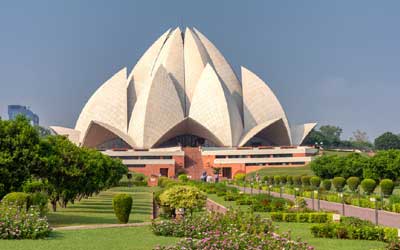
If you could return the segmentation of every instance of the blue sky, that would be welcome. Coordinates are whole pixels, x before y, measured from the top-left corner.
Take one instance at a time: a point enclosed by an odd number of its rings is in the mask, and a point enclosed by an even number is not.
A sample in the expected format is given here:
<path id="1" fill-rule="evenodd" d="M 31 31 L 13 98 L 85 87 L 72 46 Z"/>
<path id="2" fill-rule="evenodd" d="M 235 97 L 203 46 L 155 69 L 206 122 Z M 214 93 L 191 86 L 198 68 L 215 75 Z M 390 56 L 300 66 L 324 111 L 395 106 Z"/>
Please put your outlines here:
<path id="1" fill-rule="evenodd" d="M 316 121 L 320 124 L 333 124 L 344 128 L 344 137 L 349 137 L 357 128 L 366 131 L 371 139 L 386 131 L 400 132 L 399 100 L 400 88 L 400 47 L 399 16 L 400 1 L 190 1 L 71 1 L 0 1 L 0 116 L 6 118 L 7 104 L 21 104 L 30 106 L 40 116 L 42 125 L 57 125 L 73 127 L 82 107 L 89 97 L 103 82 L 120 69 L 126 66 L 131 69 L 142 54 L 154 40 L 170 27 L 195 26 L 216 45 L 239 74 L 240 65 L 245 66 L 265 80 L 278 96 L 292 123 Z"/>

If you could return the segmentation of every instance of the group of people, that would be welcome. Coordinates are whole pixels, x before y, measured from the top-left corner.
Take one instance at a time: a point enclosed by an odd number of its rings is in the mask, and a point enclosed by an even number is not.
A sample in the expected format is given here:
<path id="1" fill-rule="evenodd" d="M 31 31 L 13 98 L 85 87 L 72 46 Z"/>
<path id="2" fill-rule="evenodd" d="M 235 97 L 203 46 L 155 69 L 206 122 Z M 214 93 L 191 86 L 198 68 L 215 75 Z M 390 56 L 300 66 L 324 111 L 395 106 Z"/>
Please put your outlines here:
<path id="1" fill-rule="evenodd" d="M 208 175 L 206 171 L 204 171 L 201 176 L 201 178 L 200 176 L 201 181 L 210 183 L 213 182 L 218 183 L 219 181 L 219 174 L 215 174 L 214 177 L 214 178 L 210 175 Z"/>

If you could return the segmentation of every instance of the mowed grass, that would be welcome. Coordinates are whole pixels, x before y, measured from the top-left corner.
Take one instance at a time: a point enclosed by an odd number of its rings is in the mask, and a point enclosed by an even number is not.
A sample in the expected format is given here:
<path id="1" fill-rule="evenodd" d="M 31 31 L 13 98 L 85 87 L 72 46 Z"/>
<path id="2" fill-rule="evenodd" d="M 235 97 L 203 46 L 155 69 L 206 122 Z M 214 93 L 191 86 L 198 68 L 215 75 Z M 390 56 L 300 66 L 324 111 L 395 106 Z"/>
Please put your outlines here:
<path id="1" fill-rule="evenodd" d="M 49 222 L 52 227 L 91 224 L 111 224 L 118 223 L 113 210 L 112 201 L 113 196 L 119 193 L 127 193 L 132 195 L 133 201 L 133 205 L 130 216 L 129 223 L 135 223 L 151 221 L 152 201 L 152 192 L 156 188 L 140 187 L 116 187 L 102 192 L 98 195 L 88 198 L 74 204 L 68 204 L 67 208 L 57 208 L 57 212 L 49 212 L 48 217 Z"/>
<path id="2" fill-rule="evenodd" d="M 0 240 L 0 250 L 49 250 L 53 249 L 58 250 L 142 250 L 150 250 L 159 245 L 171 245 L 175 243 L 179 240 L 179 238 L 155 236 L 151 231 L 150 226 L 144 226 L 140 227 L 120 228 L 86 230 L 72 231 L 60 231 L 52 232 L 50 238 L 42 240 Z"/>
<path id="3" fill-rule="evenodd" d="M 385 243 L 376 241 L 356 240 L 329 239 L 323 238 L 316 238 L 311 234 L 310 227 L 314 224 L 308 223 L 295 223 L 277 222 L 272 223 L 277 227 L 277 232 L 281 234 L 289 232 L 293 239 L 296 240 L 299 238 L 303 241 L 307 242 L 317 250 L 331 250 L 335 249 L 346 250 L 383 250 L 385 246 Z M 207 194 L 208 198 L 228 208 L 238 208 L 244 211 L 250 211 L 250 206 L 246 205 L 237 205 L 235 201 L 225 201 L 223 197 L 219 197 L 215 194 Z M 266 218 L 270 218 L 269 213 L 261 213 L 255 213 Z M 255 195 L 259 191 L 254 190 Z"/>
<path id="4" fill-rule="evenodd" d="M 293 176 L 298 175 L 314 175 L 313 171 L 311 170 L 309 166 L 302 166 L 300 167 L 267 167 L 263 169 L 261 169 L 255 172 L 248 174 L 249 177 L 253 177 L 257 172 L 259 173 L 261 177 L 266 175 L 270 176 L 279 175 L 289 175 Z"/>

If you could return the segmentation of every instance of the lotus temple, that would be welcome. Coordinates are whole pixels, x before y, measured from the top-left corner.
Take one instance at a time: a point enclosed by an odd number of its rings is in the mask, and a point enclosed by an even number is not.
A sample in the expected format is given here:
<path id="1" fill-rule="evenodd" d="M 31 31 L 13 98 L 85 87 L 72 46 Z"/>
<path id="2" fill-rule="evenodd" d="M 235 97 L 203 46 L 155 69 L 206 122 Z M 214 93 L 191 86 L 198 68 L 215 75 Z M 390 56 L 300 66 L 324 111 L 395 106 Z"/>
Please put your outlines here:
<path id="1" fill-rule="evenodd" d="M 279 166 L 301 166 L 309 162 L 318 150 L 313 147 L 300 146 L 309 132 L 315 127 L 316 123 L 296 125 L 290 124 L 285 112 L 276 96 L 264 81 L 247 68 L 241 67 L 240 78 L 234 71 L 218 49 L 204 35 L 194 28 L 186 28 L 184 32 L 179 28 L 164 32 L 148 49 L 138 61 L 131 72 L 124 68 L 119 71 L 97 89 L 84 106 L 74 128 L 68 128 L 56 126 L 51 127 L 54 133 L 65 136 L 74 143 L 83 147 L 95 148 L 112 157 L 119 158 L 127 165 L 130 171 L 140 172 L 150 176 L 167 176 L 172 177 L 184 172 L 196 180 L 205 171 L 211 175 L 214 168 L 221 168 L 221 178 L 231 178 L 238 173 L 246 173 L 264 168 Z"/>

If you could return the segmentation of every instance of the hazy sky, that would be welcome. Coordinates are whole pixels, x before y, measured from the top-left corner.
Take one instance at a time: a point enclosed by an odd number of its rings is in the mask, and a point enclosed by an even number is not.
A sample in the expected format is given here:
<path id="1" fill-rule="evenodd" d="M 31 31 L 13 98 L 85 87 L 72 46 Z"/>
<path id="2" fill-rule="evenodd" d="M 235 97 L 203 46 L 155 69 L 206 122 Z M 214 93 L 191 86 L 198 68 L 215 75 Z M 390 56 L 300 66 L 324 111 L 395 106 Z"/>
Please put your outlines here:
<path id="1" fill-rule="evenodd" d="M 29 105 L 40 117 L 42 126 L 57 125 L 73 127 L 84 104 L 94 91 L 106 80 L 120 69 L 127 66 L 129 71 L 151 43 L 170 27 L 195 26 L 218 47 L 240 76 L 240 65 L 245 66 L 263 78 L 275 92 L 285 109 L 291 123 L 316 121 L 320 124 L 333 124 L 344 128 L 344 137 L 349 137 L 357 128 L 366 131 L 371 139 L 386 131 L 400 132 L 400 13 L 400 1 L 215 1 L 173 1 L 169 0 L 151 1 L 70 1 L 0 1 L 0 116 L 7 118 L 7 104 Z"/>

